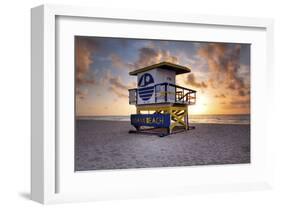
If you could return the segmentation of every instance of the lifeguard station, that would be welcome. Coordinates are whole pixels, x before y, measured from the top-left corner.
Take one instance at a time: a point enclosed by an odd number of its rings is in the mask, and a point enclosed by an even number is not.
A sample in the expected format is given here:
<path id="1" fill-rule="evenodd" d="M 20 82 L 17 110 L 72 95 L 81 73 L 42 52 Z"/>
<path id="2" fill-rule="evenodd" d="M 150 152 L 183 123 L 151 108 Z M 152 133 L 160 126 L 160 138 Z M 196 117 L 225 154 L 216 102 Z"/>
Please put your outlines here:
<path id="1" fill-rule="evenodd" d="M 162 62 L 157 64 L 151 65 L 128 73 L 133 76 L 137 76 L 137 88 L 129 89 L 129 104 L 136 106 L 136 114 L 131 114 L 131 123 L 137 130 L 133 132 L 143 132 L 153 129 L 163 129 L 167 131 L 158 134 L 159 136 L 163 136 L 180 131 L 190 129 L 188 118 L 188 106 L 196 103 L 196 91 L 191 89 L 176 85 L 176 75 L 192 72 L 189 68 L 167 62 Z M 141 127 L 147 127 L 144 129 Z M 146 128 L 150 126 L 150 129 Z"/>

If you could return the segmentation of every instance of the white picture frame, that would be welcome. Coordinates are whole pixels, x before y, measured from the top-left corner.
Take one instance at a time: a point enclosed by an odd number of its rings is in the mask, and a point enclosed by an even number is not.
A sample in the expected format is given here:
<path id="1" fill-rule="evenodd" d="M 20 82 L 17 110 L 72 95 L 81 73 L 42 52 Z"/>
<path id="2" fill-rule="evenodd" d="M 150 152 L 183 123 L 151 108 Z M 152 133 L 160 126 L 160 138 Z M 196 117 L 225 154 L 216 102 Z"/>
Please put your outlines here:
<path id="1" fill-rule="evenodd" d="M 228 28 L 239 32 L 247 30 L 260 31 L 260 35 L 255 36 L 251 33 L 245 35 L 244 42 L 247 43 L 252 38 L 254 43 L 260 43 L 259 49 L 264 49 L 264 52 L 254 52 L 259 59 L 254 59 L 252 70 L 253 74 L 252 81 L 253 98 L 251 98 L 252 103 L 258 100 L 258 91 L 273 91 L 270 81 L 273 77 L 273 20 L 269 19 L 236 17 L 210 16 L 169 13 L 121 10 L 51 5 L 44 5 L 31 9 L 32 70 L 32 98 L 31 107 L 32 111 L 31 158 L 31 199 L 43 203 L 51 203 L 71 201 L 79 201 L 163 195 L 197 193 L 220 191 L 240 191 L 270 188 L 272 176 L 272 163 L 270 156 L 270 142 L 267 137 L 269 120 L 265 113 L 270 110 L 270 104 L 262 104 L 251 106 L 251 115 L 254 125 L 251 129 L 252 134 L 251 139 L 254 149 L 257 144 L 253 167 L 249 167 L 241 165 L 235 165 L 219 167 L 206 166 L 202 168 L 172 168 L 119 170 L 93 173 L 93 172 L 84 173 L 82 178 L 74 176 L 74 170 L 70 174 L 74 157 L 72 152 L 63 149 L 71 149 L 71 144 L 64 147 L 63 139 L 59 142 L 60 132 L 65 129 L 58 124 L 59 117 L 70 117 L 59 113 L 58 107 L 61 95 L 57 90 L 64 85 L 73 85 L 70 80 L 61 84 L 61 77 L 56 70 L 59 66 L 58 48 L 65 45 L 59 45 L 58 40 L 59 27 L 64 24 L 63 17 L 71 18 L 65 22 L 79 19 L 81 27 L 80 33 L 85 32 L 81 23 L 87 18 L 101 20 L 100 25 L 104 19 L 114 26 L 116 21 L 122 22 L 127 27 L 125 23 L 132 24 L 146 24 L 163 25 L 169 27 L 185 27 L 185 25 L 191 25 L 195 27 L 212 27 L 212 30 Z M 182 181 L 182 186 L 179 182 L 169 183 L 172 178 L 182 179 L 195 178 L 194 183 Z M 139 34 L 130 32 L 128 36 L 151 37 L 151 34 Z M 99 35 L 107 35 L 111 33 L 108 28 L 104 31 L 100 30 Z M 202 175 L 208 171 L 211 177 L 204 180 Z M 211 40 L 221 40 L 222 36 L 211 36 Z M 87 182 L 94 182 L 89 189 L 84 189 Z M 162 38 L 172 37 L 172 34 L 165 34 Z M 237 179 L 232 180 L 234 171 L 237 175 Z M 237 41 L 243 42 L 243 37 L 238 37 Z M 119 36 L 126 36 L 121 30 Z M 67 157 L 72 156 L 72 160 L 67 161 Z M 63 19 L 58 25 L 55 21 Z M 128 185 L 122 184 L 123 181 L 129 182 Z M 68 32 L 67 25 L 62 27 Z M 227 174 L 230 178 L 221 178 Z M 156 181 L 155 176 L 161 176 Z M 143 182 L 149 182 L 142 187 Z M 74 104 L 69 107 L 70 112 Z M 176 40 L 183 37 L 175 37 Z M 136 178 L 140 183 L 136 184 Z M 134 183 L 133 188 L 129 185 Z M 269 98 L 274 93 L 270 93 Z M 257 137 L 257 141 L 252 140 Z M 106 186 L 103 181 L 107 182 Z"/>

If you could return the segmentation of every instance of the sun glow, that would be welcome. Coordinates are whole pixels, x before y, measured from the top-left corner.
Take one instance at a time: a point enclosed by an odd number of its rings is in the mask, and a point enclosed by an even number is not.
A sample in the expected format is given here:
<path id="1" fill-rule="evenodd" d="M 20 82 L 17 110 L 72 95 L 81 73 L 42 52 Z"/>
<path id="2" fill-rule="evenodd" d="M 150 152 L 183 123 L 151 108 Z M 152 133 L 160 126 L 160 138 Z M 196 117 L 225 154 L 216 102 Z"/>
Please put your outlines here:
<path id="1" fill-rule="evenodd" d="M 204 114 L 208 114 L 208 98 L 206 96 L 202 95 L 198 96 L 197 95 L 197 99 L 196 104 L 189 107 L 190 113 L 191 114 L 197 114 L 195 115 Z"/>

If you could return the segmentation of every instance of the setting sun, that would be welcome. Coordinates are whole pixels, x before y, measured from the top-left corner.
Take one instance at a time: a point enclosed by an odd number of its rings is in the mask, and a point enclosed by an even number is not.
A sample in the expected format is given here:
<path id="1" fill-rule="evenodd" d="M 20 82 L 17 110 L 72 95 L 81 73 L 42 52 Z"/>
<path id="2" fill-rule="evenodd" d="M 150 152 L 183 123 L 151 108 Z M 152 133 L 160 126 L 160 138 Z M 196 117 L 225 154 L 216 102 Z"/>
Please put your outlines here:
<path id="1" fill-rule="evenodd" d="M 196 105 L 192 106 L 190 106 L 190 113 L 193 114 L 199 115 L 200 114 L 208 114 L 208 100 L 206 96 L 200 95 L 201 96 L 197 96 Z"/>

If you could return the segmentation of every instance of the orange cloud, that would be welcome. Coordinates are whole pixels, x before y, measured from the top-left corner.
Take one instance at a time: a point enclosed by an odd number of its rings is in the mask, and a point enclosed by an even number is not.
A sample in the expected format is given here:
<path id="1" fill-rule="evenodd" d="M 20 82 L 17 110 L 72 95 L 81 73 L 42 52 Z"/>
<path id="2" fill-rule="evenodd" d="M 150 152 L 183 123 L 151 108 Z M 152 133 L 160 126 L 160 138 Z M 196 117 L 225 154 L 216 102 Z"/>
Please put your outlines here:
<path id="1" fill-rule="evenodd" d="M 226 98 L 225 94 L 221 93 L 223 94 L 215 95 L 216 98 Z"/>
<path id="2" fill-rule="evenodd" d="M 86 37 L 75 37 L 75 57 L 76 85 L 77 85 L 76 89 L 76 93 L 78 97 L 78 98 L 83 99 L 86 95 L 79 88 L 83 85 L 92 85 L 96 84 L 96 80 L 93 76 L 89 75 L 90 71 L 90 66 L 93 62 L 92 55 L 93 51 L 97 48 L 95 41 Z"/>
<path id="3" fill-rule="evenodd" d="M 126 90 L 126 92 L 121 90 L 121 91 L 117 89 L 112 86 L 111 86 L 107 89 L 111 91 L 120 98 L 128 98 L 128 94 Z"/>
<path id="4" fill-rule="evenodd" d="M 202 45 L 197 49 L 197 54 L 201 59 L 201 61 L 205 62 L 207 65 L 209 79 L 208 80 L 208 85 L 215 94 L 215 98 L 219 99 L 218 103 L 224 108 L 230 110 L 235 111 L 250 112 L 250 92 L 249 67 L 245 68 L 245 66 L 241 65 L 240 57 L 241 49 L 241 44 L 221 43 L 207 43 Z M 248 75 L 245 74 L 246 71 Z"/>
<path id="5" fill-rule="evenodd" d="M 76 97 L 79 99 L 85 99 L 88 94 L 88 89 L 85 89 L 81 90 L 78 88 L 76 88 Z"/>
<path id="6" fill-rule="evenodd" d="M 206 83 L 202 81 L 203 82 L 198 82 L 194 74 L 192 73 L 188 75 L 187 78 L 187 82 L 186 80 L 187 85 L 190 85 L 194 87 L 201 88 L 206 88 L 208 87 Z"/>
<path id="7" fill-rule="evenodd" d="M 91 58 L 93 51 L 97 48 L 95 43 L 92 39 L 86 38 L 76 37 L 75 42 L 75 56 L 76 76 L 76 80 L 79 85 L 82 84 L 87 83 L 91 84 L 94 83 L 93 79 L 86 78 L 89 72 L 90 66 L 93 62 L 92 57 Z"/>
<path id="8" fill-rule="evenodd" d="M 177 57 L 171 55 L 168 50 L 157 49 L 146 47 L 144 47 L 139 50 L 139 56 L 138 60 L 133 64 L 134 68 L 139 68 L 154 64 L 164 61 L 173 63 L 177 64 L 179 61 Z"/>
<path id="9" fill-rule="evenodd" d="M 220 96 L 226 92 L 226 91 L 230 91 L 230 97 L 233 101 L 229 102 L 230 106 L 239 108 L 241 107 L 249 106 L 249 100 L 250 90 L 249 79 L 243 77 L 239 74 L 239 70 L 241 67 L 240 60 L 240 56 L 241 44 L 216 43 L 209 43 L 203 45 L 198 49 L 197 53 L 202 59 L 206 61 L 208 67 L 209 79 L 208 84 L 215 89 L 220 93 L 215 96 L 217 98 L 226 98 Z M 232 102 L 236 100 L 240 102 Z M 241 98 L 245 98 L 242 101 Z"/>
<path id="10" fill-rule="evenodd" d="M 247 90 L 243 78 L 239 77 L 238 72 L 240 65 L 240 50 L 241 46 L 238 44 L 212 43 L 201 45 L 203 46 L 198 49 L 197 54 L 203 59 L 207 61 L 208 69 L 210 74 L 210 78 L 213 86 L 220 86 L 223 84 L 225 88 L 232 90 L 241 91 Z"/>

